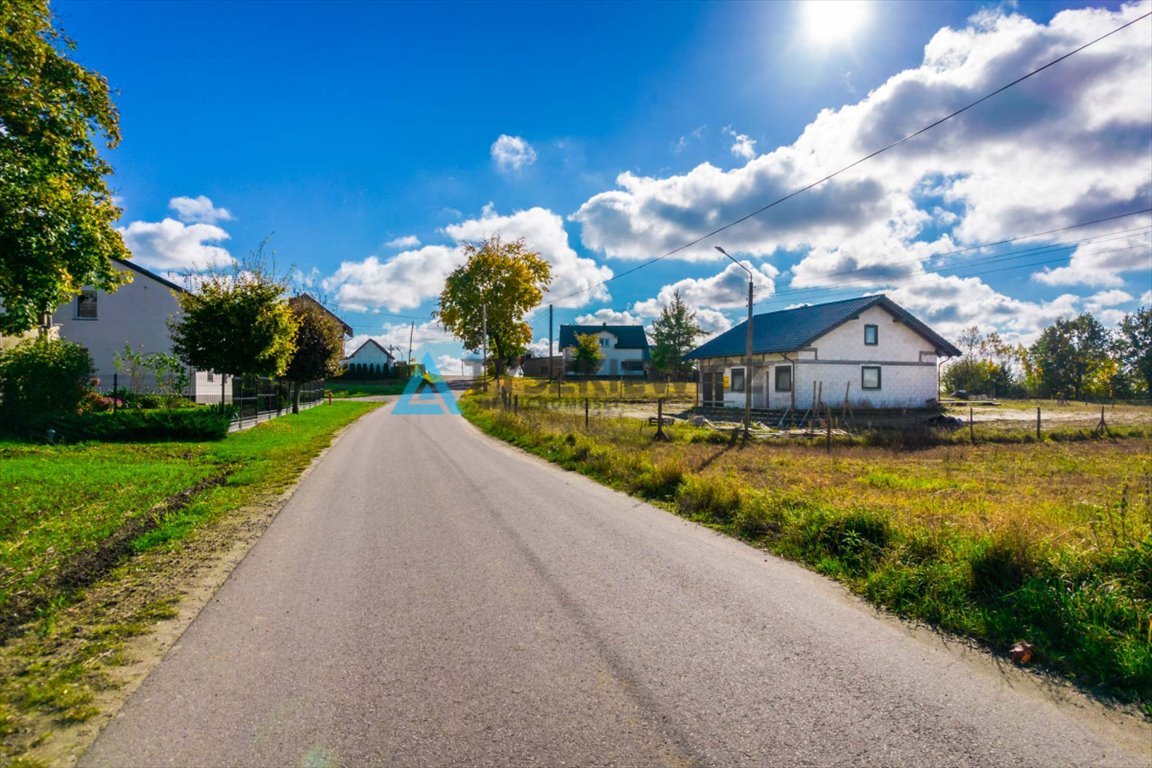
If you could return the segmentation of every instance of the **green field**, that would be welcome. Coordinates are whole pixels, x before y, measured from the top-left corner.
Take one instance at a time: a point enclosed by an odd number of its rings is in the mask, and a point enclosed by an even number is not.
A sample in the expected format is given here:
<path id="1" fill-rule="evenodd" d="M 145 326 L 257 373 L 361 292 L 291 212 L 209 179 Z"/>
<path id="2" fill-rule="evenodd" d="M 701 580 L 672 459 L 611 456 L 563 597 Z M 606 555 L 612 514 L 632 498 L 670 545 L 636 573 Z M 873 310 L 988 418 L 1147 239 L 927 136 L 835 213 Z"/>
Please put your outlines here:
<path id="1" fill-rule="evenodd" d="M 465 415 L 484 430 L 546 458 L 774 552 L 805 563 L 894 612 L 975 639 L 1001 653 L 1021 639 L 1035 645 L 1039 663 L 1091 689 L 1152 705 L 1152 443 L 1146 430 L 1126 439 L 1085 439 L 1091 431 L 1039 443 L 947 444 L 900 452 L 841 437 L 828 454 L 823 441 L 779 439 L 743 445 L 725 433 L 679 424 L 668 429 L 672 442 L 655 442 L 647 422 L 630 418 L 594 418 L 585 430 L 583 414 L 526 408 L 518 414 L 485 408 L 472 396 L 461 402 Z"/>

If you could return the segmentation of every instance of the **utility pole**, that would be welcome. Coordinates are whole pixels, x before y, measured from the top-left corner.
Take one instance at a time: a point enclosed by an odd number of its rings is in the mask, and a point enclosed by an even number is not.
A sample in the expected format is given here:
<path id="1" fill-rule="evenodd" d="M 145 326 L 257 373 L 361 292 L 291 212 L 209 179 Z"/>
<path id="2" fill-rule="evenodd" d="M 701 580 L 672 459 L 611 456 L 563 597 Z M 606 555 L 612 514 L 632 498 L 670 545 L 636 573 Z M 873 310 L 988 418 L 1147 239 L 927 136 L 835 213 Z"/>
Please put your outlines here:
<path id="1" fill-rule="evenodd" d="M 553 306 L 551 303 L 549 306 L 549 362 L 548 364 L 549 378 L 550 383 L 553 378 Z"/>
<path id="2" fill-rule="evenodd" d="M 412 369 L 412 349 L 414 330 L 414 320 L 410 326 L 410 338 L 408 350 L 408 369 L 409 375 L 411 375 Z"/>
<path id="3" fill-rule="evenodd" d="M 749 269 L 735 259 L 719 246 L 714 246 L 716 250 L 720 252 L 749 274 L 748 291 L 748 299 L 744 386 L 745 392 L 744 435 L 745 442 L 750 438 L 750 418 L 752 387 L 753 303 L 753 274 Z"/>
<path id="4" fill-rule="evenodd" d="M 487 392 L 487 327 L 486 304 L 482 304 L 482 380 L 484 384 L 484 391 Z"/>

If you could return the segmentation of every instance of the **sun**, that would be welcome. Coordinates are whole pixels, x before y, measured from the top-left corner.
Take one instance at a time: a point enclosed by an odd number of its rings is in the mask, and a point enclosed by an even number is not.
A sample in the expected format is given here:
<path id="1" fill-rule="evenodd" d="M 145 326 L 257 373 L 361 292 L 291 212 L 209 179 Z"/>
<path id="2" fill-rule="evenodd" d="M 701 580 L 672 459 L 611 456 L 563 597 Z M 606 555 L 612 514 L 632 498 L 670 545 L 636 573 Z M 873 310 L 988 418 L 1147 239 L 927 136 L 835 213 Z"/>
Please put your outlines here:
<path id="1" fill-rule="evenodd" d="M 801 11 L 805 38 L 810 42 L 825 46 L 830 46 L 846 42 L 854 37 L 859 30 L 867 23 L 871 10 L 869 0 L 802 0 Z"/>

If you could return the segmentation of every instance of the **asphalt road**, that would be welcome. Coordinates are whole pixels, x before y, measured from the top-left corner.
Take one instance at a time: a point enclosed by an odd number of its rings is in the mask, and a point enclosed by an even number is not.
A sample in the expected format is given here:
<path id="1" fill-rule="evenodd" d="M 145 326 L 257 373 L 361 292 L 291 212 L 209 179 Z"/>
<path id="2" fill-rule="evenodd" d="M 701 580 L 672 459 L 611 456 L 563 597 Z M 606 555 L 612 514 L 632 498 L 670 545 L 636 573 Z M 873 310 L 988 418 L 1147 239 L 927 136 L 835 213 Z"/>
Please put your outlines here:
<path id="1" fill-rule="evenodd" d="M 882 617 L 818 576 L 516 452 L 481 435 L 456 416 L 393 416 L 389 408 L 373 413 L 351 429 L 307 478 L 257 545 L 85 756 L 82 766 L 603 766 L 1103 766 L 1150 765 L 1152 748 L 1148 731 L 1112 725 L 1091 706 L 1061 704 L 1025 676 L 928 633 Z"/>

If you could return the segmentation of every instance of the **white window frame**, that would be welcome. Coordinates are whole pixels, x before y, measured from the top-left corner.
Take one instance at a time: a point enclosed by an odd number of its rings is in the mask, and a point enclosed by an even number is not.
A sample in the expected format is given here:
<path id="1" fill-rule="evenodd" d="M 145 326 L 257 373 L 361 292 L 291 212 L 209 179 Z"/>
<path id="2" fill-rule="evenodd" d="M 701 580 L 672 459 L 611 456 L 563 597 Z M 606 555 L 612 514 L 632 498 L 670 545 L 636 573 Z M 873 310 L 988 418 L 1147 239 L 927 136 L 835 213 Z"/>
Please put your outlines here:
<path id="1" fill-rule="evenodd" d="M 861 366 L 861 389 L 868 391 L 876 391 L 882 389 L 882 366 Z M 869 386 L 867 376 L 869 371 L 875 371 L 875 386 Z"/>
<path id="2" fill-rule="evenodd" d="M 730 371 L 730 384 L 729 391 L 743 393 L 746 382 L 746 368 L 742 367 L 737 368 L 732 368 Z M 737 386 L 737 375 L 739 375 L 740 386 Z"/>

